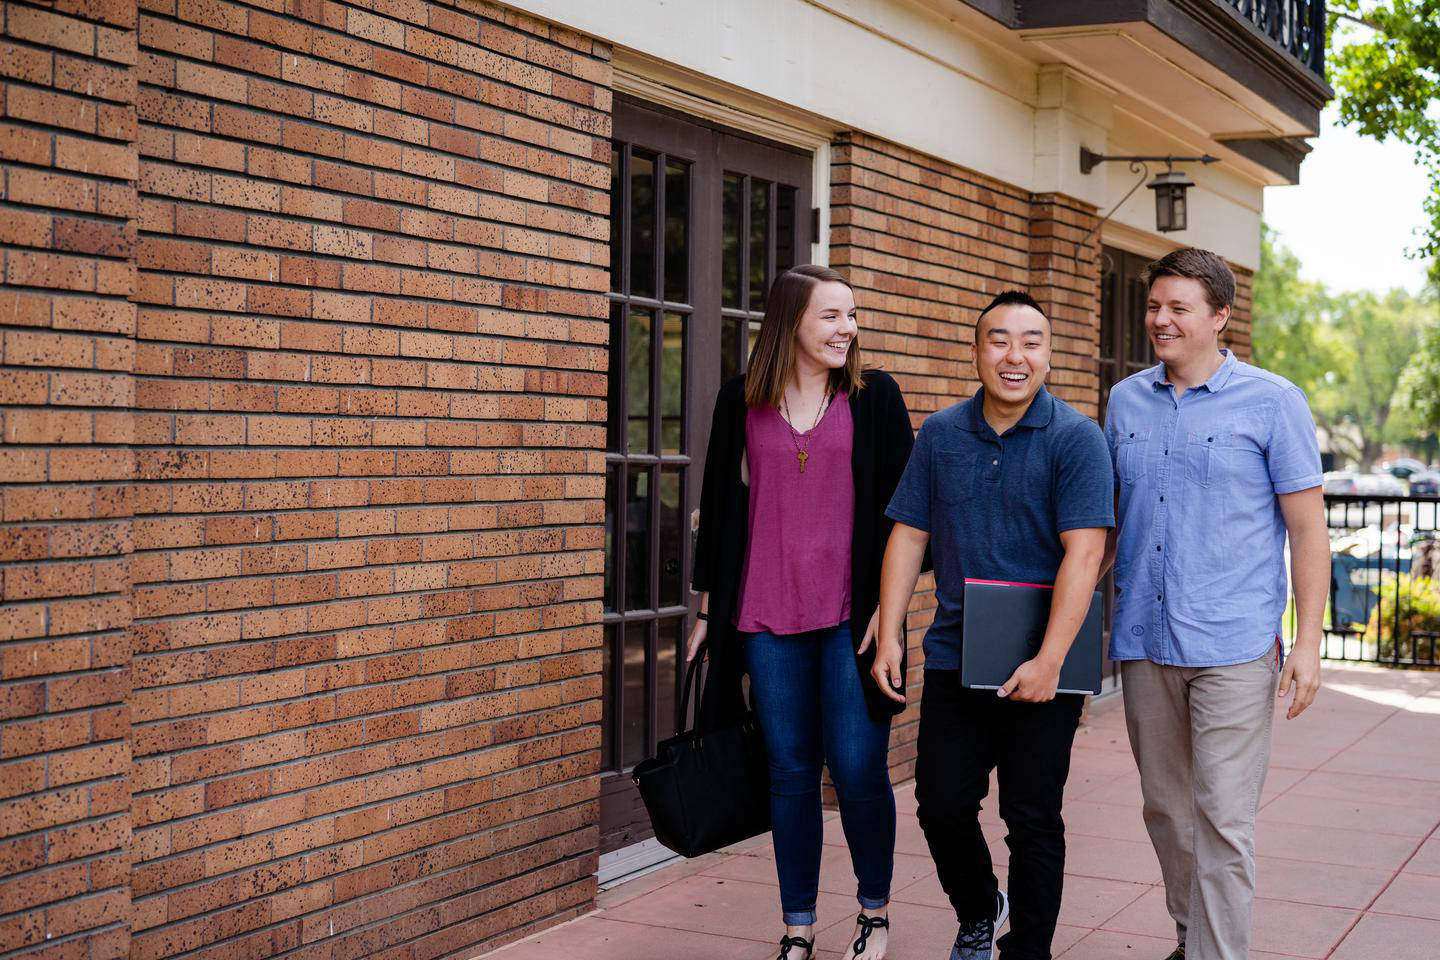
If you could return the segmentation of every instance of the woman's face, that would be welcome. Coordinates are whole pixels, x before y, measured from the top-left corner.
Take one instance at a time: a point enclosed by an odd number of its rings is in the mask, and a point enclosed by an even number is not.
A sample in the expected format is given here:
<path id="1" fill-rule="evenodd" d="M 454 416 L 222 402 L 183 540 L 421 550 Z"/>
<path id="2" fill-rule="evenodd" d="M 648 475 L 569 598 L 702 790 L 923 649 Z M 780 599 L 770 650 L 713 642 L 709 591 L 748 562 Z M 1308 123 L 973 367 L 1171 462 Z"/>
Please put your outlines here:
<path id="1" fill-rule="evenodd" d="M 856 335 L 856 310 L 853 292 L 845 284 L 834 281 L 824 281 L 815 285 L 795 333 L 795 353 L 797 372 L 813 372 L 843 368 Z"/>

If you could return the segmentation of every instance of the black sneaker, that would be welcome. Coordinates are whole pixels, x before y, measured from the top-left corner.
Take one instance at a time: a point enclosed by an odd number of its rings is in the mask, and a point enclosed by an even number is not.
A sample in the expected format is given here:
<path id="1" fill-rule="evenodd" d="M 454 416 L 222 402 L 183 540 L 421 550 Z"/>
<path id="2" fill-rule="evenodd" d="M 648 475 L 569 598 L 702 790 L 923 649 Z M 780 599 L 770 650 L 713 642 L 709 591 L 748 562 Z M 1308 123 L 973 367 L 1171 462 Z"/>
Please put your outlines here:
<path id="1" fill-rule="evenodd" d="M 1008 918 L 1009 909 L 1008 900 L 1004 891 L 997 891 L 995 917 L 961 925 L 950 956 L 950 960 L 992 960 L 996 933 Z"/>
<path id="2" fill-rule="evenodd" d="M 1182 942 L 1165 960 L 1185 960 L 1185 947 Z"/>

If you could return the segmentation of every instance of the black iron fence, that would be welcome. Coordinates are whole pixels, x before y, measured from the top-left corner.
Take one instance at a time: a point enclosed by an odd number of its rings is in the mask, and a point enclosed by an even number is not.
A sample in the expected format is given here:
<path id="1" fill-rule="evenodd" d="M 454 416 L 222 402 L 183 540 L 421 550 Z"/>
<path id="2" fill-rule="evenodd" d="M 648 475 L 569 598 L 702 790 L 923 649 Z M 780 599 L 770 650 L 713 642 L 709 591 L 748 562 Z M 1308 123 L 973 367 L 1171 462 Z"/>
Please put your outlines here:
<path id="1" fill-rule="evenodd" d="M 1331 589 L 1326 617 L 1323 654 L 1326 658 L 1398 666 L 1440 666 L 1440 544 L 1440 497 L 1344 494 L 1326 494 L 1325 501 L 1331 544 Z M 1289 625 L 1293 634 L 1293 608 Z"/>
<path id="2" fill-rule="evenodd" d="M 1323 0 L 1223 0 L 1268 37 L 1303 63 L 1313 72 L 1323 79 L 1326 32 L 1326 12 Z"/>

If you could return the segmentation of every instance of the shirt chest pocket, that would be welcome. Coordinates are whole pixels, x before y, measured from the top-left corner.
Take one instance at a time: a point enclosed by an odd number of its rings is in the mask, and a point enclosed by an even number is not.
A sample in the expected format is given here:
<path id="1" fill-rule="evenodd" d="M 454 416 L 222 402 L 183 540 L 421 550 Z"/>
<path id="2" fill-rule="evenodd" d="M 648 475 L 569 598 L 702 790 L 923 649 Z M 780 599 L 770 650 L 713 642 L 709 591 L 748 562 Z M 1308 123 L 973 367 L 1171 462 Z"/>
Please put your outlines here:
<path id="1" fill-rule="evenodd" d="M 1150 428 L 1144 428 L 1131 431 L 1123 431 L 1118 434 L 1116 449 L 1116 469 L 1123 483 L 1132 484 L 1143 474 L 1145 467 L 1145 460 L 1152 432 Z"/>
<path id="2" fill-rule="evenodd" d="M 1230 429 L 1217 429 L 1212 430 L 1188 431 L 1185 451 L 1187 480 L 1203 487 L 1208 487 L 1224 478 L 1230 452 L 1234 442 L 1234 433 Z"/>
<path id="3" fill-rule="evenodd" d="M 974 491 L 977 459 L 974 454 L 943 454 L 936 459 L 936 469 L 933 480 L 935 498 L 943 503 L 954 504 L 963 503 L 971 499 Z"/>

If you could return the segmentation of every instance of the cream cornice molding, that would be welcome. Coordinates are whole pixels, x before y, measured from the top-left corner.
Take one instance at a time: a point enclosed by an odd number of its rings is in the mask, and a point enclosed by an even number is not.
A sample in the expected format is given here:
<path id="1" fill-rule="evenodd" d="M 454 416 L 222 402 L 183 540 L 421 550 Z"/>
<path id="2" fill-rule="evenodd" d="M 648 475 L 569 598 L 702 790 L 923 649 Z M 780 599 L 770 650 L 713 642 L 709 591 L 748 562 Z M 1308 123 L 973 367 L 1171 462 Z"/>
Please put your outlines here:
<path id="1" fill-rule="evenodd" d="M 818 233 L 811 245 L 809 262 L 828 266 L 830 219 L 830 144 L 844 127 L 820 117 L 629 49 L 616 47 L 613 54 L 613 90 L 717 124 L 750 133 L 772 141 L 805 150 L 812 155 L 812 205 L 818 212 Z"/>
<path id="2" fill-rule="evenodd" d="M 1180 244 L 1166 240 L 1154 234 L 1112 220 L 1105 223 L 1101 230 L 1101 241 L 1103 245 L 1116 247 L 1141 256 L 1157 259 L 1179 248 Z"/>
<path id="3" fill-rule="evenodd" d="M 712 122 L 747 132 L 781 143 L 810 150 L 829 144 L 843 128 L 834 122 L 632 50 L 617 47 L 614 52 L 614 90 Z"/>

